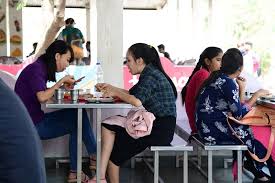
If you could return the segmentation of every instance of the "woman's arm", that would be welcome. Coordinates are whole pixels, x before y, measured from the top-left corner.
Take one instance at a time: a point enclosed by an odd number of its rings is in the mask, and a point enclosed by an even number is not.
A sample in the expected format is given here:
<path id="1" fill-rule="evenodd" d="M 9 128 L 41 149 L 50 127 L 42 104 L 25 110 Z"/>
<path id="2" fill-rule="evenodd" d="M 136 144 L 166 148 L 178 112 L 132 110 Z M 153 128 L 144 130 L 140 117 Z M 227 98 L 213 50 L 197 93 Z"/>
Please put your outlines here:
<path id="1" fill-rule="evenodd" d="M 44 91 L 40 91 L 36 93 L 37 98 L 40 103 L 43 103 L 50 99 L 54 94 L 55 90 L 59 88 L 65 84 L 69 84 L 69 85 L 73 84 L 75 80 L 74 81 L 73 76 L 68 75 L 66 76 L 65 76 L 61 79 L 54 85 L 50 88 L 49 88 Z"/>
<path id="2" fill-rule="evenodd" d="M 124 89 L 113 86 L 106 83 L 99 83 L 95 85 L 95 86 L 98 91 L 104 92 L 104 90 L 107 90 L 105 89 L 111 86 L 116 90 L 117 90 L 123 93 L 129 94 L 129 91 Z"/>
<path id="3" fill-rule="evenodd" d="M 127 103 L 132 104 L 134 106 L 138 107 L 142 105 L 141 101 L 133 95 L 130 95 L 129 92 L 127 92 L 129 93 L 125 92 L 125 90 L 118 88 L 119 89 L 115 92 L 115 96 L 118 97 L 123 101 Z"/>
<path id="4" fill-rule="evenodd" d="M 251 107 L 256 103 L 257 99 L 263 96 L 269 95 L 271 93 L 267 90 L 261 89 L 257 91 L 252 95 L 252 96 L 246 103 Z"/>
<path id="5" fill-rule="evenodd" d="M 137 107 L 142 105 L 141 101 L 133 95 L 130 95 L 128 91 L 124 89 L 116 87 L 113 86 L 105 83 L 100 83 L 95 86 L 99 91 L 103 92 L 103 96 L 108 97 L 118 97 L 123 101 Z"/>
<path id="6" fill-rule="evenodd" d="M 120 92 L 124 93 L 129 94 L 129 91 L 121 88 L 117 88 Z"/>
<path id="7" fill-rule="evenodd" d="M 245 105 L 244 107 L 240 100 L 240 95 L 242 95 L 242 91 L 238 90 L 241 89 L 243 87 L 239 87 L 239 89 L 237 87 L 235 83 L 232 79 L 226 79 L 223 81 L 225 81 L 222 85 L 221 89 L 224 94 L 225 100 L 229 107 L 230 111 L 230 112 L 232 115 L 234 117 L 238 119 L 243 118 L 241 117 L 249 111 L 249 110 Z"/>
<path id="8" fill-rule="evenodd" d="M 239 87 L 239 94 L 240 102 L 243 103 L 245 102 L 245 91 L 246 79 L 242 77 L 238 77 L 237 76 L 236 81 Z"/>

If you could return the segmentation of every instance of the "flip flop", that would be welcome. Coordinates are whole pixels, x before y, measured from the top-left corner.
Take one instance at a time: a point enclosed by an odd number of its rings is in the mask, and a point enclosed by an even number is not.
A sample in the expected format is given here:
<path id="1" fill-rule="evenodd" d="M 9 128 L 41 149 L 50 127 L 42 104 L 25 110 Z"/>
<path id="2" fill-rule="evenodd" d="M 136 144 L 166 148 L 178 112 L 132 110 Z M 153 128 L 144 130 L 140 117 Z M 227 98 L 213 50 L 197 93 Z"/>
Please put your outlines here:
<path id="1" fill-rule="evenodd" d="M 87 183 L 89 181 L 89 177 L 83 172 L 81 174 L 81 180 L 82 178 L 81 182 L 83 183 Z M 74 175 L 76 176 L 72 178 L 68 178 L 67 181 L 69 183 L 76 183 L 77 181 L 77 175 Z M 76 172 L 71 170 L 70 173 L 78 173 Z"/>
<path id="2" fill-rule="evenodd" d="M 90 157 L 90 164 L 89 169 L 92 171 L 96 171 L 96 161 L 95 157 Z"/>

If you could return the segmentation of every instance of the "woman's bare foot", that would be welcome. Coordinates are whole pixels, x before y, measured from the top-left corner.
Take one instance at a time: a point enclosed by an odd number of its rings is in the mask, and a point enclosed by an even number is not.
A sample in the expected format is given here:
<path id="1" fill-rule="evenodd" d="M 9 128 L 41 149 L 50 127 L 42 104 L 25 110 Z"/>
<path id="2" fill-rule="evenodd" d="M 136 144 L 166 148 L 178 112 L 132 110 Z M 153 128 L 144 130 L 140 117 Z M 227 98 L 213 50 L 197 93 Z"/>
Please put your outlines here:
<path id="1" fill-rule="evenodd" d="M 77 182 L 77 172 L 72 170 L 70 170 L 70 173 L 69 173 L 67 181 L 68 183 L 72 183 Z M 89 178 L 86 174 L 82 172 L 81 175 L 81 182 L 85 183 L 88 182 Z"/>
<path id="2" fill-rule="evenodd" d="M 96 177 L 94 177 L 87 182 L 89 183 L 96 183 Z M 100 181 L 100 183 L 107 183 L 106 179 L 105 178 L 101 178 Z"/>

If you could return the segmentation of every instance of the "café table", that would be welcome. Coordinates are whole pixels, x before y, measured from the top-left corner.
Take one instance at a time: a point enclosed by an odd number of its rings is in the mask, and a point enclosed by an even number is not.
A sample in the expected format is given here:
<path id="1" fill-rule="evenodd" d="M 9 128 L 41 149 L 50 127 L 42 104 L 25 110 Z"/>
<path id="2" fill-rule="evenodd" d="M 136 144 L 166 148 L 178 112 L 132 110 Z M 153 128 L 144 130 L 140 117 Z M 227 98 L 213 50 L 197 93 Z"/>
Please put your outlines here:
<path id="1" fill-rule="evenodd" d="M 96 132 L 97 154 L 97 158 L 96 167 L 97 169 L 96 173 L 97 183 L 100 183 L 100 170 L 101 148 L 101 113 L 102 109 L 130 109 L 133 107 L 131 104 L 123 103 L 90 103 L 74 101 L 64 100 L 51 100 L 46 103 L 46 108 L 58 109 L 73 108 L 77 109 L 78 111 L 78 117 L 77 121 L 78 125 L 78 129 L 77 134 L 78 134 L 77 141 L 77 183 L 81 183 L 82 160 L 82 110 L 85 109 L 90 109 L 95 110 L 96 128 Z"/>
<path id="2" fill-rule="evenodd" d="M 273 99 L 265 98 L 261 98 L 263 99 L 258 99 L 257 102 L 258 105 L 260 105 L 270 108 L 275 109 L 275 100 Z"/>

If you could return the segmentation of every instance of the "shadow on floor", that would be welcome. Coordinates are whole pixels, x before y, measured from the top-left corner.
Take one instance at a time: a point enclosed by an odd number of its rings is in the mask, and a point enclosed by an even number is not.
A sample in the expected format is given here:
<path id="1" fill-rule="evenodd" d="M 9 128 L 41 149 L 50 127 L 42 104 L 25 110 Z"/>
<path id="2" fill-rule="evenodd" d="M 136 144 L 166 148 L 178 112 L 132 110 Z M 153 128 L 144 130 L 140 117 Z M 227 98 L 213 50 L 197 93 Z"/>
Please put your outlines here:
<path id="1" fill-rule="evenodd" d="M 134 170 L 130 168 L 130 163 L 128 162 L 121 168 L 120 183 L 153 183 L 153 175 L 144 163 L 140 161 L 141 162 L 136 162 L 136 166 Z M 175 159 L 172 157 L 160 157 L 160 174 L 165 183 L 179 183 L 183 182 L 183 171 L 182 167 L 178 168 L 175 168 Z M 47 179 L 47 183 L 62 183 L 67 182 L 67 176 L 69 169 L 69 163 L 60 164 L 60 166 L 57 170 L 55 167 L 55 159 L 46 159 Z M 215 157 L 214 162 L 213 175 L 217 183 L 232 183 L 233 181 L 231 171 L 231 166 L 225 170 L 223 167 L 223 157 Z M 201 175 L 194 165 L 189 162 L 188 174 L 188 183 L 207 183 L 207 179 Z M 83 163 L 83 171 L 90 176 L 93 176 L 89 171 L 87 163 Z M 243 174 L 243 183 L 251 183 L 252 179 Z M 207 165 L 206 160 L 207 159 L 203 159 L 203 165 Z M 203 168 L 206 170 L 206 167 Z"/>

